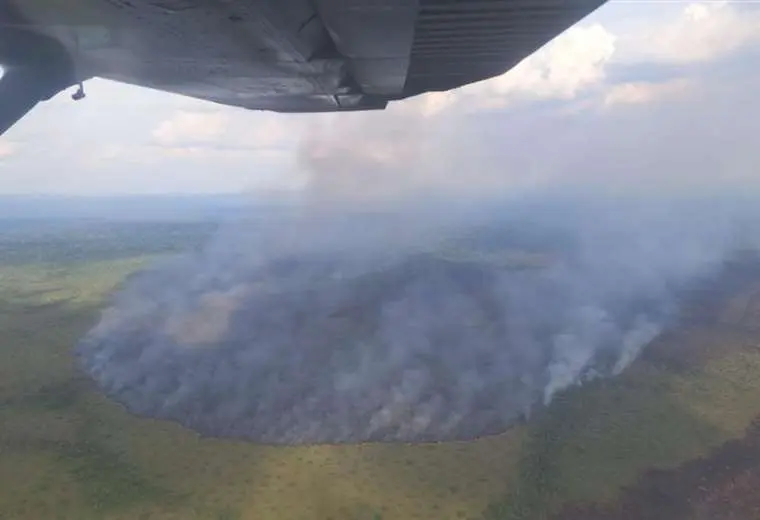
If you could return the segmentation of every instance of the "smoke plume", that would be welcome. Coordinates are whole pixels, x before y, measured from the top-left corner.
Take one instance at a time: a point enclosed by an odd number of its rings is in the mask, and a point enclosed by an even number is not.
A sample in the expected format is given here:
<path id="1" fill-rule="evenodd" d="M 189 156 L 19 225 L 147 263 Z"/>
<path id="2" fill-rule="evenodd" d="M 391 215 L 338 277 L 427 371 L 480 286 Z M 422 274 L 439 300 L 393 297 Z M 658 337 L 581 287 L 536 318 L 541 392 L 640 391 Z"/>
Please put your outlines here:
<path id="1" fill-rule="evenodd" d="M 172 419 L 203 433 L 273 443 L 340 443 L 370 441 L 433 441 L 471 438 L 501 432 L 569 386 L 620 373 L 661 330 L 678 319 L 679 293 L 696 280 L 715 274 L 737 245 L 737 205 L 663 197 L 599 197 L 599 189 L 563 193 L 536 186 L 536 177 L 509 161 L 493 160 L 499 152 L 486 146 L 488 139 L 472 138 L 478 130 L 452 127 L 410 108 L 389 113 L 316 121 L 304 139 L 298 158 L 310 181 L 302 206 L 279 213 L 252 214 L 250 219 L 224 231 L 201 252 L 165 262 L 130 278 L 76 349 L 82 364 L 105 391 L 137 414 Z M 544 157 L 535 159 L 542 167 L 557 166 Z"/>

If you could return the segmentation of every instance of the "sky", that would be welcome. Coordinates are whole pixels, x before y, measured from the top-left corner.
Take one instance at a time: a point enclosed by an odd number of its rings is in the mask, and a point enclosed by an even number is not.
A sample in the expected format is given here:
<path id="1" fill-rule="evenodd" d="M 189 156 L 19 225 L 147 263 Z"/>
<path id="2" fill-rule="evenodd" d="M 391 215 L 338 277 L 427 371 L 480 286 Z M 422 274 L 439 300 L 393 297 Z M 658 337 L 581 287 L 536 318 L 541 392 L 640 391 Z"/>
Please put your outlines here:
<path id="1" fill-rule="evenodd" d="M 760 2 L 613 0 L 505 74 L 450 92 L 425 95 L 391 105 L 386 111 L 369 113 L 288 115 L 248 111 L 96 79 L 87 83 L 88 98 L 75 104 L 66 92 L 43 104 L 0 139 L 0 194 L 45 194 L 98 196 L 148 194 L 300 193 L 329 198 L 352 196 L 358 191 L 376 196 L 407 190 L 453 190 L 457 193 L 495 190 L 570 189 L 582 186 L 606 193 L 679 190 L 710 193 L 718 187 L 750 192 L 760 186 L 759 116 Z"/>

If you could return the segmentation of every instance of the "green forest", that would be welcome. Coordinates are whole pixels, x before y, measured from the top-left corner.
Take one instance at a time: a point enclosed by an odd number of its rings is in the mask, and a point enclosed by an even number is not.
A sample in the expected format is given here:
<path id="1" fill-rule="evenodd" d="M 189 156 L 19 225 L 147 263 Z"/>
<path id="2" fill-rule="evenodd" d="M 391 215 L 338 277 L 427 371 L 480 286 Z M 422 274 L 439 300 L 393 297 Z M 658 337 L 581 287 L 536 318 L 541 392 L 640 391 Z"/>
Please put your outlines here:
<path id="1" fill-rule="evenodd" d="M 135 417 L 107 398 L 79 370 L 72 351 L 79 338 L 96 322 L 100 311 L 125 278 L 163 256 L 198 247 L 214 232 L 211 224 L 91 223 L 50 228 L 29 224 L 0 227 L 0 465 L 0 519 L 219 520 L 479 520 L 665 518 L 670 520 L 756 517 L 760 501 L 751 497 L 759 482 L 760 436 L 753 427 L 760 411 L 760 265 L 750 258 L 726 265 L 727 276 L 742 280 L 693 294 L 680 326 L 665 332 L 621 377 L 593 382 L 566 392 L 526 422 L 500 435 L 469 442 L 276 447 L 202 437 L 173 423 Z"/>

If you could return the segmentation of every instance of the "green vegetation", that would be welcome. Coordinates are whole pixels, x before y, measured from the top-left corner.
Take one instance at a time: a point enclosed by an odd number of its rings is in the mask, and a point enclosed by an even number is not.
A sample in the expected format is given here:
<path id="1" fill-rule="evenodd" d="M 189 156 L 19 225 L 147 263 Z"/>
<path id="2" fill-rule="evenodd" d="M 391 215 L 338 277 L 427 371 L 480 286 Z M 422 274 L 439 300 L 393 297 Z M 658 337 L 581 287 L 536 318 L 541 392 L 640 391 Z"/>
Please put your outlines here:
<path id="1" fill-rule="evenodd" d="M 12 226 L 3 226 L 0 221 L 0 257 L 5 265 L 13 264 L 22 265 L 31 263 L 66 264 L 135 257 L 156 254 L 165 254 L 190 249 L 198 246 L 204 238 L 211 236 L 217 226 L 210 223 L 173 223 L 151 222 L 118 223 L 88 220 L 51 224 L 46 222 L 28 221 L 17 222 Z"/>
<path id="2" fill-rule="evenodd" d="M 419 445 L 389 445 L 273 447 L 201 437 L 172 423 L 136 418 L 100 394 L 78 370 L 71 353 L 76 341 L 96 321 L 100 306 L 126 276 L 151 262 L 158 255 L 197 245 L 208 233 L 208 227 L 160 228 L 166 236 L 183 236 L 182 240 L 162 242 L 159 232 L 115 225 L 108 231 L 98 227 L 98 247 L 90 247 L 87 228 L 59 231 L 56 240 L 27 242 L 0 233 L 1 250 L 12 259 L 0 267 L 0 519 L 47 519 L 318 520 L 437 520 L 514 520 L 547 518 L 567 501 L 612 501 L 647 468 L 676 466 L 707 453 L 729 439 L 738 438 L 760 411 L 760 333 L 747 326 L 754 294 L 760 293 L 760 273 L 722 303 L 714 320 L 688 324 L 677 335 L 660 340 L 659 350 L 700 360 L 676 371 L 657 359 L 644 357 L 619 379 L 592 383 L 565 394 L 527 423 L 504 434 L 478 441 Z"/>

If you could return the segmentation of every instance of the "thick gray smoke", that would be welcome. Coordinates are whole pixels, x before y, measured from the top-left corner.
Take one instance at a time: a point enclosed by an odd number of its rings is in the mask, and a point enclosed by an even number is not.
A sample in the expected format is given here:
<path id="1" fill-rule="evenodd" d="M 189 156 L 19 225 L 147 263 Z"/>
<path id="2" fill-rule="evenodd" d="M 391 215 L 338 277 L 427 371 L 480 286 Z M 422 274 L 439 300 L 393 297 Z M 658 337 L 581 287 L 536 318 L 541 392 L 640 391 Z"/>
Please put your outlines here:
<path id="1" fill-rule="evenodd" d="M 201 253 L 172 261 L 132 277 L 77 349 L 84 365 L 105 391 L 138 414 L 174 419 L 205 434 L 238 437 L 271 443 L 317 443 L 462 439 L 499 432 L 562 389 L 587 379 L 619 373 L 677 314 L 678 290 L 690 282 L 715 272 L 733 245 L 732 220 L 663 205 L 658 211 L 621 202 L 592 206 L 576 202 L 527 201 L 447 209 L 432 205 L 386 216 L 380 214 L 310 213 L 252 222 L 228 236 L 222 236 Z"/>
<path id="2" fill-rule="evenodd" d="M 643 123 L 629 115 L 547 119 L 534 114 L 499 116 L 507 120 L 523 117 L 522 124 L 494 126 L 495 116 L 477 121 L 426 115 L 409 104 L 382 114 L 339 116 L 330 124 L 316 119 L 297 156 L 309 183 L 299 211 L 256 214 L 222 234 L 202 252 L 167 262 L 131 278 L 77 349 L 83 365 L 107 393 L 138 414 L 172 419 L 206 434 L 237 437 L 272 443 L 320 443 L 464 439 L 499 432 L 570 385 L 620 373 L 661 330 L 678 319 L 679 293 L 693 282 L 715 274 L 741 240 L 740 206 L 732 195 L 720 204 L 715 190 L 701 189 L 708 202 L 685 201 L 692 185 L 747 180 L 756 167 L 731 170 L 738 162 L 704 161 L 711 148 L 695 134 L 715 126 L 709 112 L 676 105 L 656 108 L 663 124 Z M 675 139 L 678 121 L 684 121 L 690 139 Z"/>

